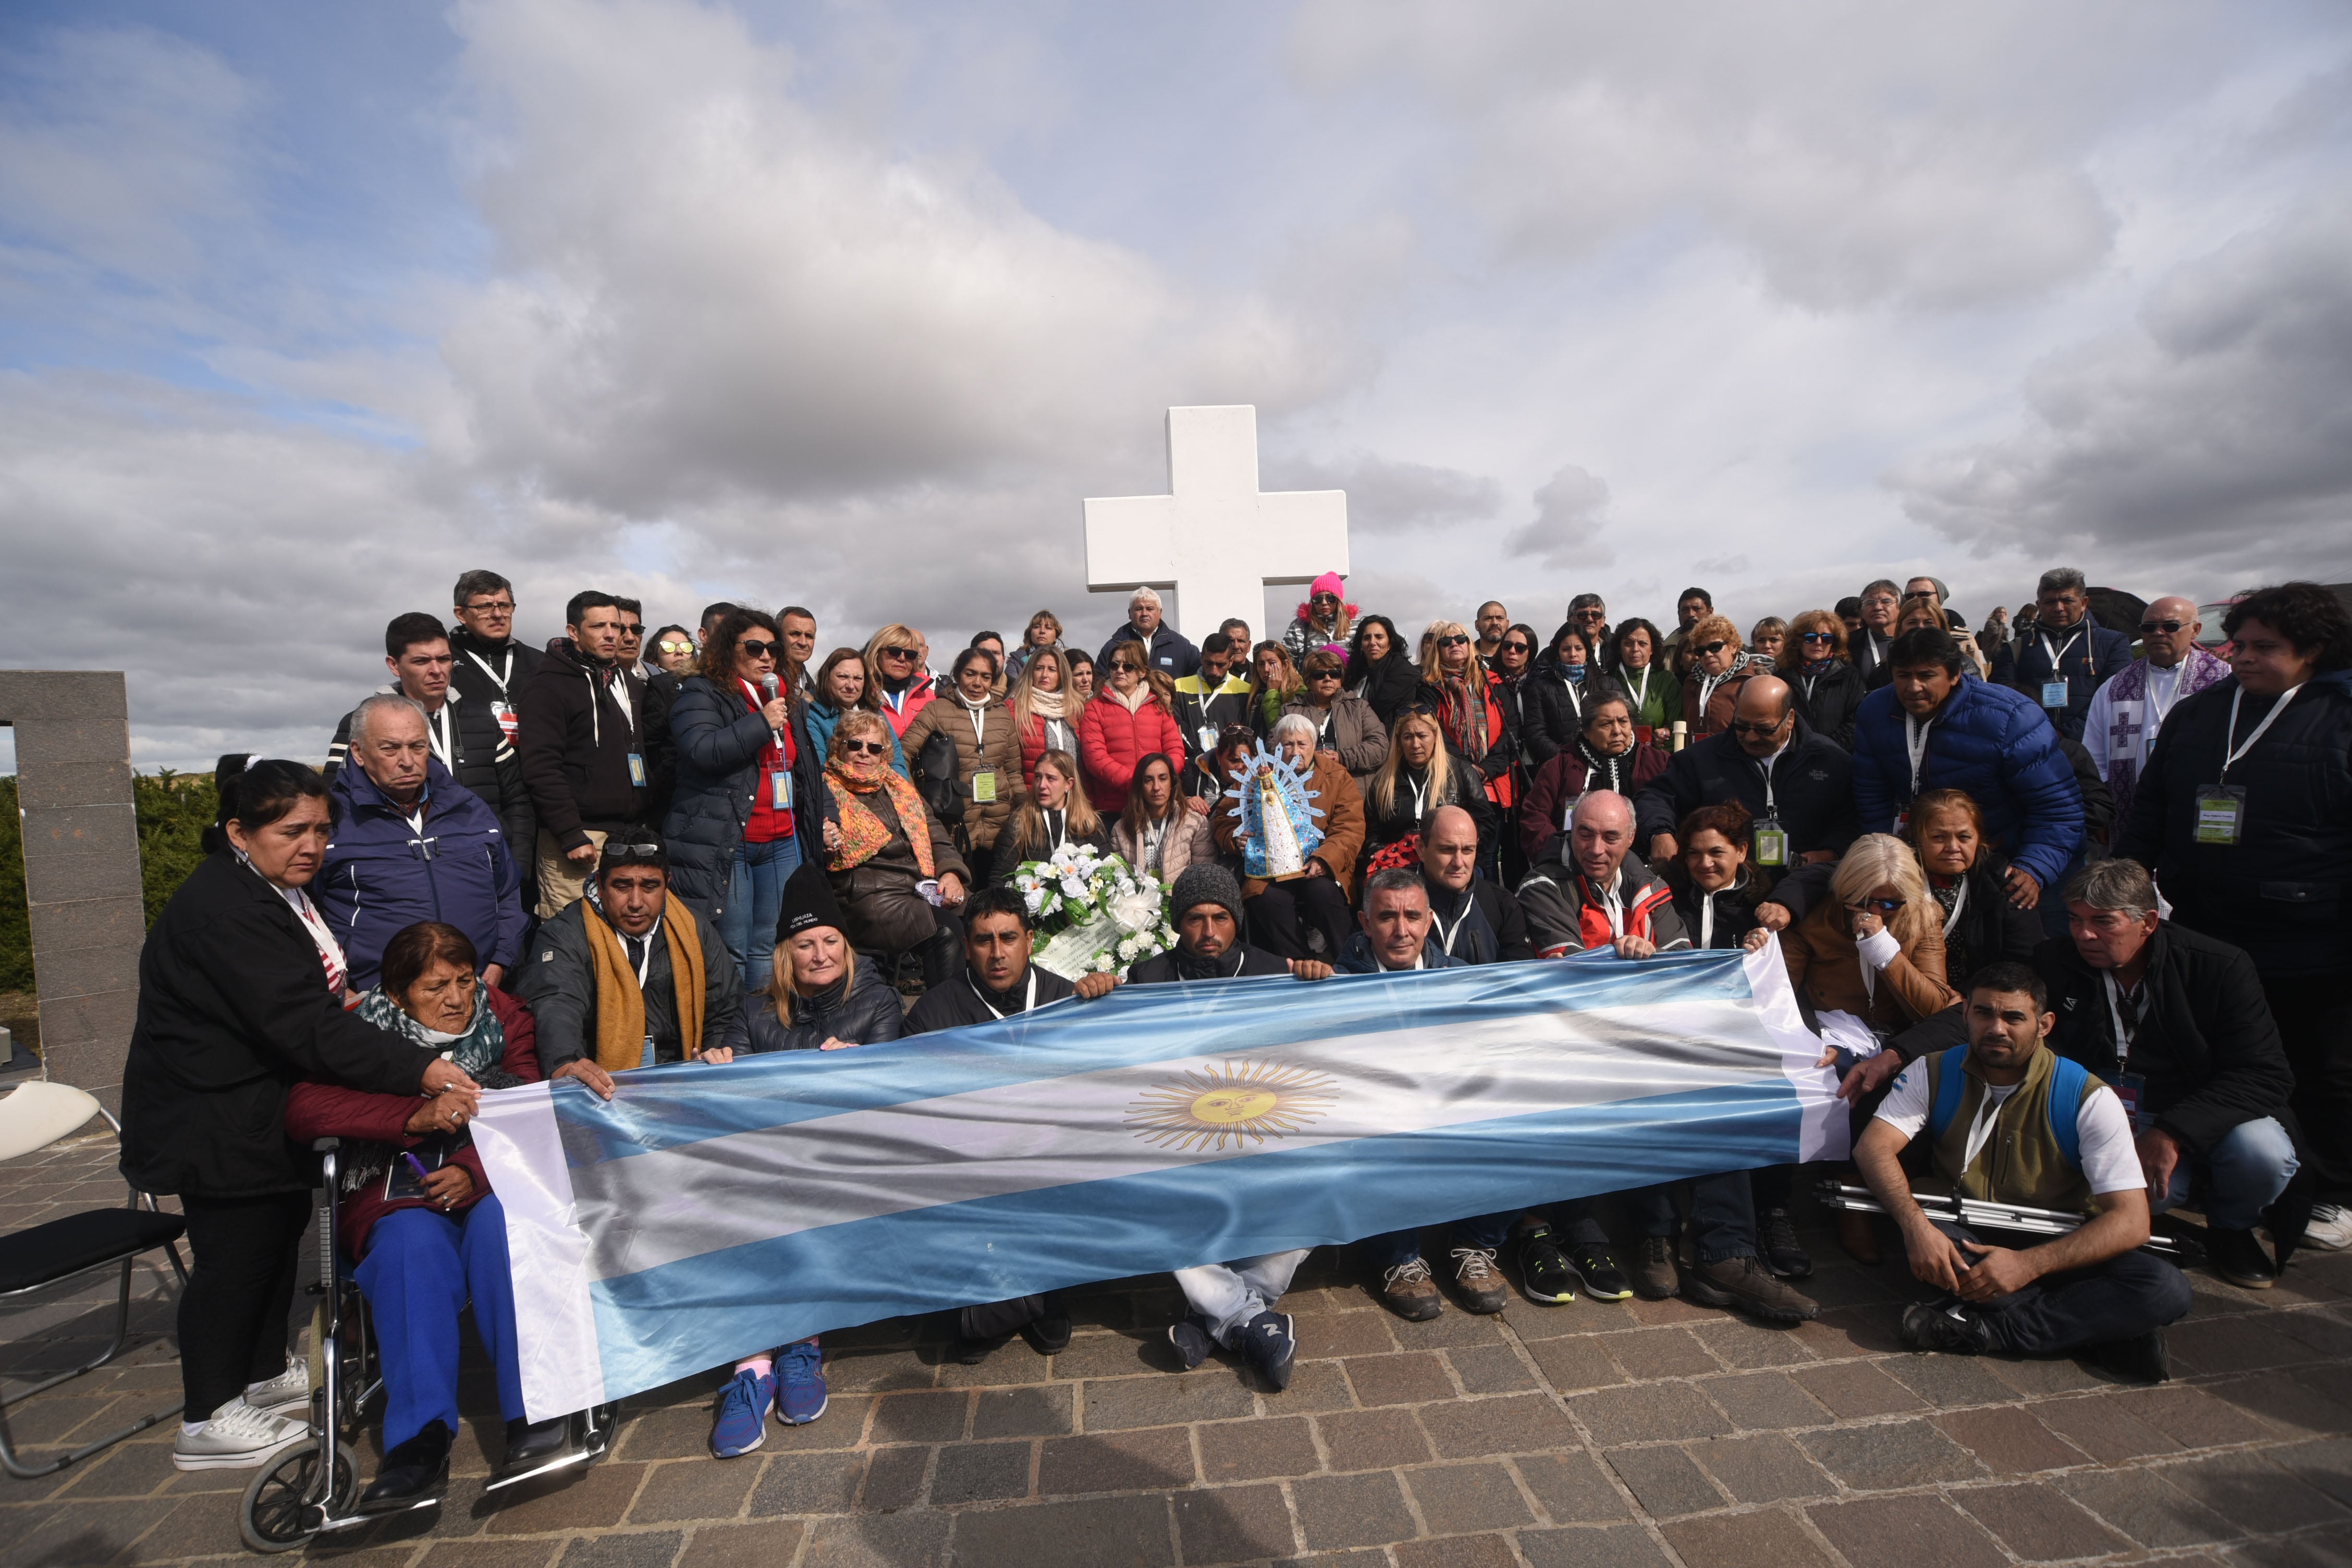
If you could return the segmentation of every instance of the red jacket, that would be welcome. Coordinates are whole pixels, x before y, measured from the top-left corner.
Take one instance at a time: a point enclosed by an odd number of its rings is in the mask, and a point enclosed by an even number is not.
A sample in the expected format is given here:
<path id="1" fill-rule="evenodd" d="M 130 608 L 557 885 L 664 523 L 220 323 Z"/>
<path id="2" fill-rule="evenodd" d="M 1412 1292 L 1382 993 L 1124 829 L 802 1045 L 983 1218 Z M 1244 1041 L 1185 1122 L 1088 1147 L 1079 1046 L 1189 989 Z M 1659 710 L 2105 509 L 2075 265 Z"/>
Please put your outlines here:
<path id="1" fill-rule="evenodd" d="M 294 1084 L 287 1098 L 283 1121 L 288 1138 L 301 1147 L 322 1137 L 379 1142 L 408 1150 L 425 1142 L 404 1130 L 419 1101 L 416 1096 L 361 1091 L 318 1080 Z M 533 1083 L 541 1079 L 532 1015 L 522 1002 L 493 987 L 487 994 L 504 1034 L 503 1070 Z M 378 1219 L 398 1208 L 426 1206 L 422 1199 L 385 1200 L 381 1177 L 340 1200 L 338 1236 L 350 1257 L 363 1257 L 368 1233 Z M 490 1190 L 477 1151 L 469 1142 L 450 1157 L 472 1175 L 474 1190 L 453 1212 L 463 1212 Z"/>
<path id="2" fill-rule="evenodd" d="M 902 738 L 908 726 L 920 710 L 937 697 L 934 676 L 925 673 L 913 679 L 905 693 L 894 700 L 890 695 L 877 690 L 880 710 L 896 736 Z"/>
<path id="3" fill-rule="evenodd" d="M 1156 695 L 1150 696 L 1132 715 L 1114 695 L 1104 693 L 1087 704 L 1079 723 L 1082 764 L 1087 795 L 1098 813 L 1112 817 L 1123 812 L 1137 762 L 1156 752 L 1167 755 L 1180 778 L 1187 757 L 1181 729 Z"/>

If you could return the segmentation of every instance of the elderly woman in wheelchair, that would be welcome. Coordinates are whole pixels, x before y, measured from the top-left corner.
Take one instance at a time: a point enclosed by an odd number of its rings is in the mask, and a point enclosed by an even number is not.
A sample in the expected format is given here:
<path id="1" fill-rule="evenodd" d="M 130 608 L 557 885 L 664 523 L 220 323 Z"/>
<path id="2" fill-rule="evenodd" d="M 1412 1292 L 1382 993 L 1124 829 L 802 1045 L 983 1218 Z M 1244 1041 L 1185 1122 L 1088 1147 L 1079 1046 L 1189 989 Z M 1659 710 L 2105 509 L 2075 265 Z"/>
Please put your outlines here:
<path id="1" fill-rule="evenodd" d="M 429 1098 L 361 1091 L 308 1081 L 290 1090 L 284 1117 L 289 1135 L 299 1143 L 326 1137 L 343 1140 L 335 1231 L 373 1316 L 387 1394 L 382 1465 L 359 1503 L 362 1513 L 414 1507 L 443 1485 L 458 1420 L 459 1315 L 470 1297 L 477 1329 L 495 1364 L 509 1470 L 555 1452 L 569 1442 L 568 1419 L 525 1422 L 504 1217 L 467 1130 L 479 1102 L 473 1094 L 446 1093 Z M 358 1003 L 362 1018 L 428 1052 L 447 1057 L 485 1088 L 509 1087 L 541 1078 L 531 1015 L 521 1003 L 479 982 L 477 952 L 462 931 L 440 922 L 418 922 L 395 934 L 383 953 L 380 984 Z"/>

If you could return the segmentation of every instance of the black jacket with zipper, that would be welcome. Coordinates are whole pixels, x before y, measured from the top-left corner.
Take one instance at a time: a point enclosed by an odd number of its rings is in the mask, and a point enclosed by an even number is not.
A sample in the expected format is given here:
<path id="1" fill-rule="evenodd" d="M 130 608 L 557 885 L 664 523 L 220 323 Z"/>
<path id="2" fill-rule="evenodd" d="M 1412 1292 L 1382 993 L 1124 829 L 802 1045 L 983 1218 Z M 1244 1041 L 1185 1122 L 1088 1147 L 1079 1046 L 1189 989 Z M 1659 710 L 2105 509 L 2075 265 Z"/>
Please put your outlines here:
<path id="1" fill-rule="evenodd" d="M 451 627 L 448 639 L 453 656 L 451 688 L 467 700 L 480 705 L 484 710 L 495 712 L 494 705 L 502 701 L 519 712 L 521 692 L 547 656 L 512 636 L 502 645 L 492 647 L 460 625 Z"/>
<path id="2" fill-rule="evenodd" d="M 638 729 L 646 721 L 646 693 L 635 676 L 584 656 L 567 642 L 540 663 L 522 697 L 518 752 L 539 825 L 566 851 L 592 842 L 587 829 L 611 832 L 644 822 L 652 791 L 633 780 L 629 757 L 644 758 Z"/>

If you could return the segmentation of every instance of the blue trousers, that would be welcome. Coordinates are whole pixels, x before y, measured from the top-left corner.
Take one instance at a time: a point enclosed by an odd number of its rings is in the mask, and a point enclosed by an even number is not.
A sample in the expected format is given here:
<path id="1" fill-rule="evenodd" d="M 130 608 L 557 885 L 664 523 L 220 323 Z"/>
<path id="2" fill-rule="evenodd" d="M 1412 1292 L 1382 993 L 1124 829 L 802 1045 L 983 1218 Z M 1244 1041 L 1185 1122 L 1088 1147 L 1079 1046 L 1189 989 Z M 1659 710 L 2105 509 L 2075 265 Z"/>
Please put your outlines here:
<path id="1" fill-rule="evenodd" d="M 741 967 L 745 994 L 754 995 L 765 993 L 772 982 L 774 940 L 784 885 L 802 861 L 797 837 L 788 837 L 762 844 L 743 844 L 732 862 L 723 913 L 717 923 L 721 942 Z"/>
<path id="2" fill-rule="evenodd" d="M 1452 1228 L 1451 1245 L 1499 1250 L 1507 1238 L 1511 1227 L 1521 1211 L 1514 1210 L 1458 1221 Z M 1416 1227 L 1397 1231 L 1370 1238 L 1363 1244 L 1371 1254 L 1375 1268 L 1381 1272 L 1421 1256 L 1420 1230 Z"/>
<path id="3" fill-rule="evenodd" d="M 515 1313 L 502 1206 L 494 1194 L 455 1215 L 415 1207 L 389 1213 L 373 1226 L 355 1277 L 372 1309 L 388 1394 L 383 1440 L 387 1451 L 437 1420 L 458 1431 L 459 1316 L 470 1291 L 477 1330 L 494 1361 L 502 1417 L 511 1421 L 523 1415 Z"/>
<path id="4" fill-rule="evenodd" d="M 2290 1137 L 2275 1118 L 2264 1117 L 2240 1123 L 2202 1156 L 2185 1156 L 2176 1164 L 2167 1194 L 2151 1205 L 2151 1213 L 2159 1215 L 2189 1200 L 2193 1168 L 2201 1168 L 2206 1175 L 2205 1217 L 2218 1229 L 2248 1230 L 2258 1225 L 2262 1212 L 2275 1201 L 2300 1167 Z"/>
<path id="5" fill-rule="evenodd" d="M 1742 1171 L 1695 1178 L 1690 1181 L 1690 1224 L 1700 1263 L 1709 1264 L 1738 1257 L 1757 1255 L 1756 1230 L 1749 1173 Z M 1628 1209 L 1642 1225 L 1644 1237 L 1675 1237 L 1678 1228 L 1672 1184 L 1662 1184 L 1625 1194 Z"/>

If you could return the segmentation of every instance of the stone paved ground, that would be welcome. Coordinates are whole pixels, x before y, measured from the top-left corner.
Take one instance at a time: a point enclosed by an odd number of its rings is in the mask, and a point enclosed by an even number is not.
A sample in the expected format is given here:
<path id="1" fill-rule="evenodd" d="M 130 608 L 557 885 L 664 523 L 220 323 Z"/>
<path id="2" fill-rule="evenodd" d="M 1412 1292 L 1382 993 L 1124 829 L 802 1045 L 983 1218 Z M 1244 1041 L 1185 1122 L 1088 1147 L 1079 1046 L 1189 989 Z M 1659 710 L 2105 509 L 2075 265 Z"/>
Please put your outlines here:
<path id="1" fill-rule="evenodd" d="M 452 1494 L 441 1510 L 311 1546 L 309 1556 L 363 1568 L 823 1568 L 836 1564 L 1098 1565 L 1306 1562 L 1503 1568 L 1972 1564 L 2073 1561 L 2320 1564 L 2352 1561 L 2352 1257 L 2301 1261 L 2282 1289 L 2249 1294 L 2198 1275 L 2195 1313 L 2171 1333 L 2177 1381 L 2155 1390 L 2116 1386 L 2075 1365 L 1900 1353 L 1892 1323 L 1910 1288 L 1899 1268 L 1858 1268 L 1816 1234 L 1821 1322 L 1780 1331 L 1674 1302 L 1542 1309 L 1517 1300 L 1501 1318 L 1396 1322 L 1323 1253 L 1293 1295 L 1303 1346 L 1294 1385 L 1277 1395 L 1224 1362 L 1174 1374 L 1160 1335 L 1179 1300 L 1164 1278 L 1085 1291 L 1074 1345 L 1049 1363 L 1015 1342 L 978 1369 L 941 1363 L 940 1322 L 897 1322 L 836 1337 L 828 1357 L 834 1405 L 822 1420 L 725 1465 L 703 1456 L 712 1376 L 628 1402 L 621 1441 L 605 1462 L 530 1495 L 479 1499 L 499 1423 L 477 1373 Z M 160 1430 L 44 1481 L 0 1483 L 0 1562 L 53 1568 L 233 1557 L 241 1473 L 177 1474 Z M 126 1365 L 22 1406 L 12 1426 L 28 1447 L 109 1430 L 177 1388 L 161 1300 L 142 1314 L 152 1342 Z M 120 1198 L 108 1145 L 84 1145 L 0 1166 L 0 1227 Z M 100 1322 L 88 1298 L 12 1313 L 0 1375 L 49 1364 Z"/>

